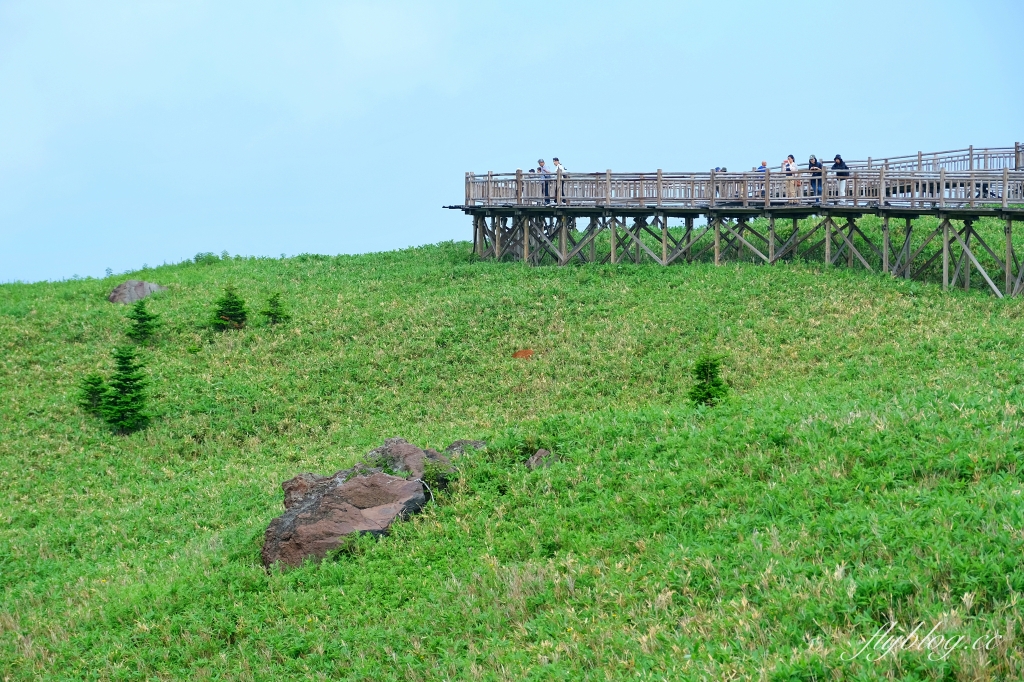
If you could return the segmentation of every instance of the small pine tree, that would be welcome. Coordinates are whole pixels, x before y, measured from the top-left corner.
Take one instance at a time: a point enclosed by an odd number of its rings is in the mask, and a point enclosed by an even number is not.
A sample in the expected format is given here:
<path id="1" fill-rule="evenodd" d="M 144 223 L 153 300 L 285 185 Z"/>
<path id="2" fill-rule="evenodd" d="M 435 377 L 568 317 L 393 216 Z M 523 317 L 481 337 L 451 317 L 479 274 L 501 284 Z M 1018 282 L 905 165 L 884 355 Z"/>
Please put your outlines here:
<path id="1" fill-rule="evenodd" d="M 99 416 L 102 412 L 104 402 L 107 389 L 105 381 L 101 375 L 97 373 L 90 373 L 84 377 L 80 383 L 80 390 L 78 398 L 78 403 L 80 407 L 88 413 Z"/>
<path id="2" fill-rule="evenodd" d="M 270 324 L 274 325 L 283 322 L 289 321 L 292 317 L 286 311 L 280 300 L 281 296 L 280 293 L 273 293 L 268 298 L 267 305 L 265 309 L 260 313 L 267 318 Z"/>
<path id="3" fill-rule="evenodd" d="M 217 330 L 240 329 L 245 326 L 247 318 L 247 312 L 244 301 L 237 293 L 234 287 L 230 285 L 225 287 L 224 294 L 215 301 L 215 307 L 213 325 Z"/>
<path id="4" fill-rule="evenodd" d="M 719 403 L 727 393 L 728 389 L 720 374 L 722 361 L 720 357 L 704 356 L 698 359 L 693 374 L 696 382 L 689 392 L 689 397 L 694 403 L 713 406 Z"/>
<path id="5" fill-rule="evenodd" d="M 143 365 L 137 355 L 135 348 L 129 345 L 115 348 L 113 352 L 115 363 L 115 370 L 108 383 L 102 403 L 102 415 L 106 422 L 119 433 L 128 433 L 143 428 L 149 420 L 145 412 L 146 395 L 144 391 L 148 382 L 143 372 Z"/>
<path id="6" fill-rule="evenodd" d="M 146 299 L 139 299 L 132 307 L 127 316 L 132 322 L 131 327 L 127 330 L 126 334 L 128 338 L 138 343 L 143 343 L 149 340 L 153 335 L 156 329 L 160 324 L 158 315 L 150 312 L 146 308 Z"/>

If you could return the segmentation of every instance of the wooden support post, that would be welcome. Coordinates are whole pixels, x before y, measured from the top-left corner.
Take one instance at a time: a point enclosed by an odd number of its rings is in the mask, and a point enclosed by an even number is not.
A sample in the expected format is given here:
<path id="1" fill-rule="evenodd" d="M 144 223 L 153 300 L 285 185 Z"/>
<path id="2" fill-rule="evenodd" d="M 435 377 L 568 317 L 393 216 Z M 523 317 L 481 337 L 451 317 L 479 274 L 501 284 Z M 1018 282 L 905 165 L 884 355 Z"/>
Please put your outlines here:
<path id="1" fill-rule="evenodd" d="M 692 215 L 685 218 L 685 233 L 684 237 L 686 245 L 684 251 L 684 258 L 687 262 L 691 262 L 691 254 L 692 236 L 694 219 Z"/>
<path id="2" fill-rule="evenodd" d="M 668 239 L 667 216 L 663 213 L 661 216 L 662 238 L 662 265 L 665 266 L 668 264 Z M 660 178 L 661 172 L 659 169 L 659 201 L 660 199 Z"/>
<path id="3" fill-rule="evenodd" d="M 942 255 L 943 281 L 942 285 L 943 291 L 948 290 L 949 286 L 949 224 L 948 219 L 942 217 Z"/>
<path id="4" fill-rule="evenodd" d="M 971 262 L 970 258 L 964 256 L 964 289 L 969 291 L 970 285 L 970 276 Z M 964 221 L 965 228 L 964 233 L 964 244 L 968 250 L 970 247 L 970 240 L 973 230 L 973 221 L 966 219 Z"/>
<path id="5" fill-rule="evenodd" d="M 616 232 L 617 222 L 614 216 L 611 217 L 610 248 L 610 264 L 616 264 L 617 260 L 617 230 Z"/>
<path id="6" fill-rule="evenodd" d="M 904 278 L 908 280 L 911 278 L 911 266 L 910 261 L 911 251 L 912 219 L 908 217 L 905 224 L 905 233 L 904 242 L 902 247 L 905 253 L 904 270 Z"/>
<path id="7" fill-rule="evenodd" d="M 832 222 L 830 216 L 826 215 L 824 219 L 825 237 L 825 265 L 830 266 L 832 262 L 831 254 L 832 246 Z M 796 221 L 794 218 L 794 224 Z"/>
<path id="8" fill-rule="evenodd" d="M 884 215 L 882 220 L 883 242 L 882 254 L 883 262 L 883 269 L 887 274 L 891 275 L 889 264 L 889 257 L 891 245 L 889 226 L 889 215 Z"/>
<path id="9" fill-rule="evenodd" d="M 854 231 L 852 227 L 852 223 L 850 218 L 847 218 L 847 226 L 849 234 L 848 238 L 849 242 L 847 245 L 847 267 L 852 269 L 854 256 L 853 242 L 854 236 Z"/>
<path id="10" fill-rule="evenodd" d="M 503 223 L 503 219 L 496 219 L 499 221 L 494 225 L 495 231 L 494 260 L 499 260 L 501 253 L 501 240 Z"/>
<path id="11" fill-rule="evenodd" d="M 717 267 L 720 265 L 721 245 L 721 239 L 720 220 L 717 216 L 712 218 L 714 229 L 714 263 Z"/>
<path id="12" fill-rule="evenodd" d="M 1013 260 L 1012 241 L 1012 218 L 1006 218 L 1006 223 L 1004 228 L 1005 242 L 1005 296 L 1009 297 L 1012 293 L 1012 264 Z"/>
<path id="13" fill-rule="evenodd" d="M 559 233 L 560 265 L 565 265 L 567 262 L 567 241 L 568 217 L 563 214 L 560 218 L 561 223 Z"/>
<path id="14" fill-rule="evenodd" d="M 775 220 L 774 216 L 769 215 L 769 245 L 768 243 L 769 251 L 769 264 L 774 264 L 775 260 L 775 247 L 776 241 Z"/>
<path id="15" fill-rule="evenodd" d="M 523 233 L 523 242 L 522 246 L 523 250 L 523 262 L 528 264 L 529 256 L 529 248 L 530 228 L 531 218 L 527 216 L 524 216 L 521 221 Z"/>

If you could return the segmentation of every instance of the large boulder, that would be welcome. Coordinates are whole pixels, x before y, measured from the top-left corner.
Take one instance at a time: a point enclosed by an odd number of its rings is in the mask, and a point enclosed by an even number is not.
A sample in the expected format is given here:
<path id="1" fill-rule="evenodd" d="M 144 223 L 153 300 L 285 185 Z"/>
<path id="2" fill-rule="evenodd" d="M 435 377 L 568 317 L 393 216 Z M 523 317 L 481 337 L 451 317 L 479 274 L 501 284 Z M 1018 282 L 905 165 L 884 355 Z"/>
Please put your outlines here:
<path id="1" fill-rule="evenodd" d="M 108 297 L 108 301 L 113 303 L 128 304 L 133 303 L 146 297 L 154 293 L 167 290 L 167 288 L 154 283 L 138 280 L 128 280 L 115 288 Z"/>
<path id="2" fill-rule="evenodd" d="M 330 477 L 302 474 L 284 483 L 286 512 L 272 521 L 266 531 L 262 553 L 262 561 L 267 567 L 277 563 L 297 567 L 307 558 L 319 560 L 342 543 L 344 537 L 356 533 L 385 534 L 395 520 L 420 510 L 427 501 L 421 481 L 410 480 L 380 472 L 352 475 L 353 470 L 347 470 Z"/>
<path id="3" fill-rule="evenodd" d="M 444 487 L 456 470 L 448 457 L 431 449 L 422 449 L 401 438 L 390 438 L 353 467 L 330 476 L 302 473 L 283 483 L 285 513 L 271 521 L 265 533 L 262 559 L 266 566 L 278 563 L 297 567 L 305 558 L 321 559 L 330 551 L 340 546 L 345 536 L 355 533 L 385 534 L 395 520 L 419 511 L 426 502 L 425 491 L 432 495 L 430 488 Z M 466 447 L 485 447 L 482 441 L 456 441 L 445 451 L 451 454 L 462 453 Z"/>

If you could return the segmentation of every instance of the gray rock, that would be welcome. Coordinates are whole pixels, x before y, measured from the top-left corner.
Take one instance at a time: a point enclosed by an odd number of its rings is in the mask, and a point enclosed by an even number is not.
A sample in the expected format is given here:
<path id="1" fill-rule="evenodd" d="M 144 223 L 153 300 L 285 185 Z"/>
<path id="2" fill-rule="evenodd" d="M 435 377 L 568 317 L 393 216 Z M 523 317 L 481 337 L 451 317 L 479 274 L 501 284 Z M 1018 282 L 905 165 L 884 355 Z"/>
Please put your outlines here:
<path id="1" fill-rule="evenodd" d="M 138 280 L 128 280 L 115 288 L 108 297 L 108 301 L 113 303 L 130 304 L 147 297 L 154 293 L 167 290 L 167 287 L 161 286 L 157 284 Z"/>
<path id="2" fill-rule="evenodd" d="M 485 449 L 487 446 L 486 442 L 477 440 L 457 440 L 451 444 L 445 449 L 445 453 L 451 457 L 465 454 L 466 449 L 477 449 L 475 450 Z"/>
<path id="3" fill-rule="evenodd" d="M 528 469 L 533 470 L 540 468 L 548 468 L 552 462 L 556 459 L 547 449 L 540 449 L 526 461 L 526 465 Z"/>
<path id="4" fill-rule="evenodd" d="M 330 477 L 323 477 L 312 474 L 302 474 L 284 483 L 286 512 L 272 521 L 266 530 L 261 559 L 266 567 L 278 563 L 289 566 L 299 566 L 307 557 L 319 561 L 330 551 L 338 547 L 347 535 L 366 533 L 384 535 L 395 520 L 418 511 L 427 503 L 422 483 L 378 472 L 367 475 L 351 475 L 353 470 L 347 470 Z"/>

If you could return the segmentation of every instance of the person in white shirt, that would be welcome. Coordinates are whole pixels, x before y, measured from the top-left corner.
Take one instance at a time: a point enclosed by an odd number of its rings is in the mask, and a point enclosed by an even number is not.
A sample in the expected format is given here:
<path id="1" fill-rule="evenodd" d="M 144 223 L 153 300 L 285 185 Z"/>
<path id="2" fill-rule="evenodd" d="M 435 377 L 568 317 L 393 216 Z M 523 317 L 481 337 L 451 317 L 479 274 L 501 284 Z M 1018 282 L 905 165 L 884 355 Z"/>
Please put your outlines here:
<path id="1" fill-rule="evenodd" d="M 565 191 L 565 180 L 568 174 L 567 170 L 565 168 L 561 163 L 558 157 L 553 157 L 554 168 L 553 169 L 554 175 L 561 171 L 562 177 L 561 195 L 563 203 L 568 204 L 569 201 Z"/>

